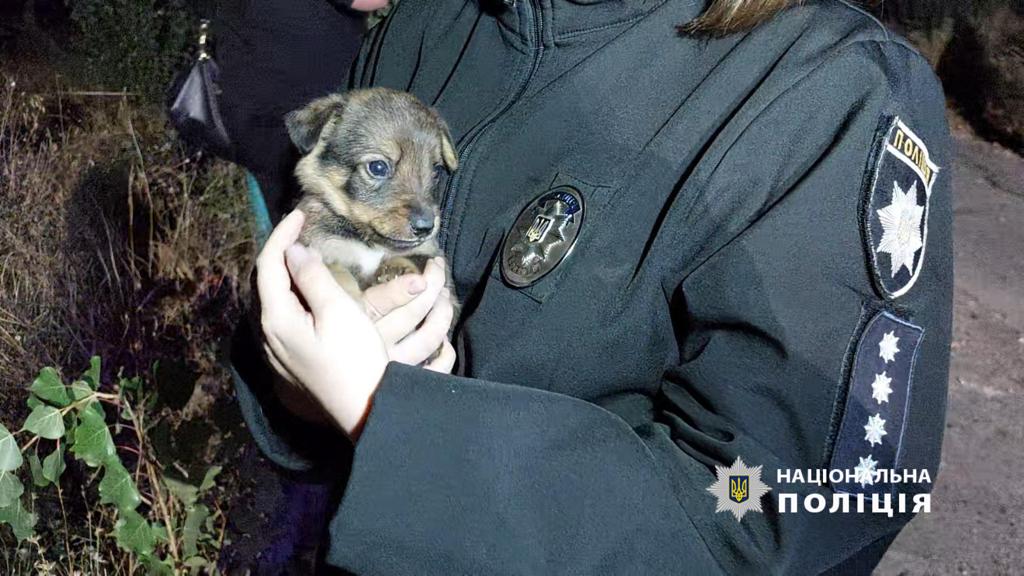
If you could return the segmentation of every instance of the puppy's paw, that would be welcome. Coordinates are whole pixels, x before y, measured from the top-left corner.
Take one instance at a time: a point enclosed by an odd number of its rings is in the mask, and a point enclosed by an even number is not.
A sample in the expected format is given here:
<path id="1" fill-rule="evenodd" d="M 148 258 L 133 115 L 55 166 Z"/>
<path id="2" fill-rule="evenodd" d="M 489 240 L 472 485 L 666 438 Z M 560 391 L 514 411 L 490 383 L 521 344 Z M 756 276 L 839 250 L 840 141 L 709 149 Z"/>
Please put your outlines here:
<path id="1" fill-rule="evenodd" d="M 406 274 L 417 274 L 422 272 L 422 268 L 418 266 L 413 260 L 407 257 L 396 257 L 385 260 L 378 269 L 376 275 L 376 282 L 382 284 Z"/>

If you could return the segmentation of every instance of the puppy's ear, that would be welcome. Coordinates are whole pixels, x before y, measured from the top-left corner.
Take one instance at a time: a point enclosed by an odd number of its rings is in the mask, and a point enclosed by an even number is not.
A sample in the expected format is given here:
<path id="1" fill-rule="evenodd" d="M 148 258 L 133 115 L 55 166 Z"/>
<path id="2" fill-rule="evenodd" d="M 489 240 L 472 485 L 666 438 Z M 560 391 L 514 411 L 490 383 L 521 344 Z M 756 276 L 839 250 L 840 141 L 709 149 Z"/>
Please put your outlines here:
<path id="1" fill-rule="evenodd" d="M 451 172 L 456 171 L 459 163 L 457 152 L 453 143 L 450 131 L 446 123 L 438 115 L 438 120 L 440 128 L 442 151 L 442 159 L 447 169 Z"/>
<path id="2" fill-rule="evenodd" d="M 290 138 L 302 154 L 306 154 L 314 148 L 322 131 L 332 116 L 342 114 L 346 104 L 346 96 L 338 94 L 334 94 L 314 100 L 303 108 L 289 113 L 285 115 L 285 124 Z"/>

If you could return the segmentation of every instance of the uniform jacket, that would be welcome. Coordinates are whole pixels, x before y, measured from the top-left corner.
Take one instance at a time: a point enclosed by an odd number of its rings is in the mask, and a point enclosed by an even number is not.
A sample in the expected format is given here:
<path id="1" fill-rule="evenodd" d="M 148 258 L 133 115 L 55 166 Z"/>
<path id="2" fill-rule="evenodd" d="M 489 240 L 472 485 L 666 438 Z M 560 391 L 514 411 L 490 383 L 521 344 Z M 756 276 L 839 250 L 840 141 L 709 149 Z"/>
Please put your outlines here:
<path id="1" fill-rule="evenodd" d="M 704 4 L 687 0 L 402 0 L 389 18 L 372 30 L 351 73 L 350 87 L 385 86 L 410 91 L 441 110 L 456 138 L 462 164 L 445 187 L 441 236 L 465 310 L 453 338 L 460 356 L 457 376 L 391 363 L 352 455 L 344 439 L 299 423 L 281 410 L 256 376 L 239 379 L 239 398 L 258 443 L 276 462 L 295 471 L 340 468 L 349 481 L 331 524 L 327 563 L 360 574 L 668 574 L 869 572 L 911 513 L 854 513 L 855 495 L 878 487 L 852 481 L 816 483 L 780 482 L 779 471 L 830 469 L 837 462 L 878 462 L 878 467 L 924 470 L 935 480 L 945 414 L 952 289 L 950 153 L 941 87 L 923 58 L 868 15 L 842 2 L 823 0 L 787 10 L 755 30 L 715 40 L 682 35 L 675 28 L 699 14 Z M 564 184 L 578 190 L 587 208 L 573 251 L 531 287 L 517 288 L 503 280 L 499 251 L 519 212 L 539 195 Z M 739 521 L 707 490 L 738 457 L 759 471 L 770 491 Z M 851 513 L 781 511 L 781 493 L 806 497 L 850 498 Z M 912 196 L 906 169 L 889 151 L 896 149 L 923 170 Z M 889 422 L 885 437 L 867 430 L 858 418 L 867 411 Z M 883 215 L 909 203 L 910 224 L 901 228 Z M 930 488 L 917 481 L 891 489 L 916 495 Z M 878 396 L 875 367 L 892 392 Z"/>

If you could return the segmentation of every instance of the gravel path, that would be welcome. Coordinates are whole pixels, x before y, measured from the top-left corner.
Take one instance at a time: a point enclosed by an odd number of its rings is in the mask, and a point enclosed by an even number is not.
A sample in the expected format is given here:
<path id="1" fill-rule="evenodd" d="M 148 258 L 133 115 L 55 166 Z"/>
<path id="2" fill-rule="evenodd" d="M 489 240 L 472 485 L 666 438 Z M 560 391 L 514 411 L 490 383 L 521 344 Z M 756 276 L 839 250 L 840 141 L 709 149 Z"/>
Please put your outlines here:
<path id="1" fill-rule="evenodd" d="M 956 137 L 958 160 L 955 170 L 955 253 L 956 263 L 954 329 L 948 414 L 942 466 L 932 498 L 932 513 L 915 518 L 894 544 L 876 573 L 881 575 L 1024 574 L 1024 159 L 1001 148 L 962 134 Z"/>

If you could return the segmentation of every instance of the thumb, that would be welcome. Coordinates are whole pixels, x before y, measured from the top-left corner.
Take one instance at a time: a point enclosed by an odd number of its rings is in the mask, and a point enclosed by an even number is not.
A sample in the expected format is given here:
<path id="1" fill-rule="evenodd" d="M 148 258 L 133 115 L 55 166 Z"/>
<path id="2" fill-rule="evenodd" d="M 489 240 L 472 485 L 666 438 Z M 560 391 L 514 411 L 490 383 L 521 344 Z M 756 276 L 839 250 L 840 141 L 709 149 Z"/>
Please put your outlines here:
<path id="1" fill-rule="evenodd" d="M 393 279 L 385 283 L 369 287 L 363 294 L 363 300 L 371 318 L 378 319 L 411 302 L 415 297 L 426 289 L 426 282 L 420 274 L 407 274 Z"/>
<path id="2" fill-rule="evenodd" d="M 322 317 L 328 309 L 338 306 L 349 306 L 358 309 L 355 303 L 336 282 L 319 254 L 296 242 L 285 251 L 285 259 L 293 282 L 297 290 L 305 301 L 316 320 Z"/>

